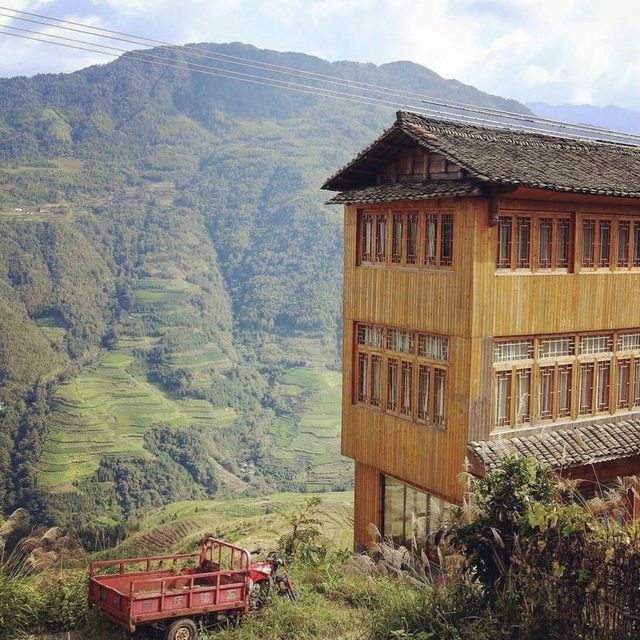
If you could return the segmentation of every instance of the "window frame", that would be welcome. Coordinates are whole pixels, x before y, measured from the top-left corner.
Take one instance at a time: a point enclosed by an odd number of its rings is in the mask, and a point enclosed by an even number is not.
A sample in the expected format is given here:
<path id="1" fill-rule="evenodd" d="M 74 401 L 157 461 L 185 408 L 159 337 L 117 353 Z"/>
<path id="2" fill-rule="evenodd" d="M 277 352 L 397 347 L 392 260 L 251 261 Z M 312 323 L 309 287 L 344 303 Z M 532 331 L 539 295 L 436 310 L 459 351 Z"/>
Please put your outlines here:
<path id="1" fill-rule="evenodd" d="M 410 331 L 403 328 L 355 322 L 354 329 L 353 390 L 352 400 L 353 404 L 438 429 L 446 429 L 448 412 L 448 371 L 450 359 L 450 337 L 442 334 L 420 331 Z M 380 369 L 380 402 L 375 402 L 374 381 L 374 362 L 377 357 Z M 422 375 L 429 375 L 425 416 L 422 410 L 425 406 L 422 396 Z M 363 384 L 362 371 L 366 371 L 367 379 Z M 407 379 L 409 383 L 409 391 L 407 394 Z M 367 386 L 364 394 L 362 384 Z M 396 380 L 393 389 L 392 380 Z"/>
<path id="2" fill-rule="evenodd" d="M 454 270 L 455 236 L 455 219 L 453 209 L 444 208 L 436 210 L 415 208 L 407 209 L 385 209 L 356 209 L 356 266 L 375 266 L 397 269 Z M 383 241 L 379 243 L 382 235 Z"/>
<path id="3" fill-rule="evenodd" d="M 629 328 L 620 330 L 529 336 L 503 337 L 494 339 L 491 414 L 492 431 L 510 431 L 601 416 L 640 412 L 640 329 Z M 517 374 L 527 369 L 531 372 L 529 386 L 529 420 L 517 421 Z M 508 416 L 499 415 L 499 380 L 508 378 Z M 619 387 L 619 368 L 622 363 L 626 368 L 626 392 L 622 396 Z M 543 374 L 549 375 L 549 387 L 543 385 Z M 583 390 L 585 376 L 589 376 L 589 389 Z M 568 393 L 568 403 L 564 401 Z M 606 387 L 603 395 L 603 383 Z"/>
<path id="4" fill-rule="evenodd" d="M 573 264 L 572 251 L 574 232 L 574 217 L 571 213 L 524 211 L 504 212 L 498 216 L 496 254 L 496 269 L 497 273 L 520 272 L 551 272 L 566 273 L 571 272 Z M 543 229 L 548 229 L 549 246 L 548 254 L 543 263 L 542 252 Z M 564 246 L 566 257 L 562 258 L 559 249 L 560 227 L 567 230 Z M 526 247 L 522 246 L 526 241 Z"/>

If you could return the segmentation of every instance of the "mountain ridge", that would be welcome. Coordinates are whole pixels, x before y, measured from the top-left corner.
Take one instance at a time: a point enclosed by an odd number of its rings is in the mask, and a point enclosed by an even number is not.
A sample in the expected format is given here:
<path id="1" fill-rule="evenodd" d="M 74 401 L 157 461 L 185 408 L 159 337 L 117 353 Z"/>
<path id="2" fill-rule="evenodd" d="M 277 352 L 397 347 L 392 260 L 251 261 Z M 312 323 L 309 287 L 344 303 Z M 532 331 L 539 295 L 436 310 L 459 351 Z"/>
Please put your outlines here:
<path id="1" fill-rule="evenodd" d="M 207 498 L 241 490 L 248 496 L 266 492 L 345 489 L 351 485 L 351 463 L 340 457 L 340 314 L 342 259 L 342 214 L 324 205 L 323 181 L 392 121 L 392 110 L 235 82 L 182 69 L 150 66 L 126 54 L 117 61 L 71 73 L 0 80 L 0 304 L 14 311 L 4 316 L 0 344 L 5 363 L 27 362 L 28 367 L 6 366 L 0 385 L 0 446 L 0 512 L 24 505 L 40 520 L 73 524 L 90 546 L 97 527 L 118 539 L 125 521 L 140 510 L 178 499 Z M 512 102 L 489 95 L 415 65 L 330 63 L 311 56 L 273 52 L 240 45 L 202 45 L 205 50 L 291 66 L 303 60 L 307 70 L 499 108 L 514 108 Z M 186 60 L 187 50 L 179 47 L 151 51 L 171 60 Z"/>

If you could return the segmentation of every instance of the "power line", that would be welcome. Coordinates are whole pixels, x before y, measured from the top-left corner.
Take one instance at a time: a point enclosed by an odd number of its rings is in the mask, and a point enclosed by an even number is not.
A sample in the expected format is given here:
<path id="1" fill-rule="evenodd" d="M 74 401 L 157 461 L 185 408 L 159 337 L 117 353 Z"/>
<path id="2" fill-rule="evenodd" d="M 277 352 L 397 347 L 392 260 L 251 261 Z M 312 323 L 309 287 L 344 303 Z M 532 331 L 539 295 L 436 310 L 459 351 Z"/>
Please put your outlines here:
<path id="1" fill-rule="evenodd" d="M 105 55 L 116 58 L 121 58 L 120 54 L 92 48 L 98 46 L 125 52 L 123 59 L 133 59 L 160 66 L 241 81 L 283 89 L 287 89 L 320 97 L 328 97 L 371 106 L 391 108 L 407 108 L 427 116 L 458 121 L 464 123 L 487 127 L 493 125 L 497 128 L 513 130 L 522 130 L 541 133 L 541 129 L 522 125 L 515 128 L 503 121 L 493 120 L 411 105 L 404 105 L 394 102 L 366 96 L 362 96 L 316 87 L 269 78 L 264 78 L 229 70 L 213 70 L 205 65 L 195 65 L 190 62 L 175 64 L 165 61 L 162 57 L 142 52 L 132 51 L 104 45 L 97 45 L 60 36 L 46 35 L 58 39 L 71 40 L 78 43 L 92 44 L 91 47 L 79 46 L 21 34 L 0 31 L 2 34 L 43 43 Z M 553 137 L 566 138 L 567 136 L 554 132 L 544 131 L 545 135 Z M 202 69 L 193 69 L 192 66 L 203 67 Z M 39 35 L 41 33 L 28 31 Z M 12 29 L 18 29 L 13 27 L 5 27 Z"/>
<path id="2" fill-rule="evenodd" d="M 543 130 L 539 127 L 531 127 L 524 125 L 513 126 L 503 120 L 490 120 L 483 113 L 483 117 L 472 116 L 413 105 L 402 105 L 397 102 L 357 94 L 347 93 L 330 89 L 248 74 L 232 70 L 209 66 L 186 61 L 173 64 L 161 56 L 139 51 L 135 51 L 49 34 L 7 26 L 5 28 L 76 43 L 71 45 L 42 38 L 1 31 L 4 35 L 111 56 L 117 58 L 122 56 L 103 50 L 108 49 L 125 53 L 126 57 L 161 66 L 190 71 L 203 74 L 295 91 L 321 97 L 330 97 L 356 103 L 389 108 L 407 108 L 432 117 L 448 119 L 481 126 L 496 126 L 503 129 L 531 131 L 555 137 L 567 137 L 567 135 L 552 131 Z M 440 103 L 448 109 L 458 110 L 462 108 L 444 103 Z M 622 133 L 621 137 L 626 143 L 629 138 Z M 567 128 L 571 128 L 570 124 L 566 122 Z M 575 134 L 571 137 L 580 139 Z M 94 49 L 100 46 L 102 50 Z M 77 46 L 81 44 L 90 46 Z"/>
<path id="3" fill-rule="evenodd" d="M 307 81 L 312 79 L 319 82 L 327 82 L 347 88 L 363 90 L 386 95 L 393 94 L 398 96 L 413 99 L 418 98 L 424 103 L 465 112 L 496 116 L 504 119 L 548 125 L 558 128 L 576 131 L 586 131 L 592 134 L 604 134 L 620 139 L 640 141 L 640 135 L 617 131 L 602 127 L 568 122 L 489 107 L 480 107 L 468 103 L 437 99 L 423 94 L 394 89 L 373 84 L 310 71 L 298 68 L 259 61 L 217 52 L 205 52 L 196 46 L 184 45 L 180 49 L 188 51 L 190 55 L 271 71 L 275 73 L 286 73 L 298 76 L 303 75 Z M 143 46 L 160 45 L 170 47 L 178 47 L 174 43 L 145 37 L 38 14 L 0 6 L 1 10 L 10 11 L 13 15 L 0 14 L 13 19 L 23 20 L 56 28 L 76 31 L 97 37 L 109 38 Z M 43 22 L 19 17 L 19 15 L 41 18 L 51 22 Z M 60 25 L 66 24 L 82 27 L 82 31 Z M 541 131 L 541 127 L 535 127 L 531 130 Z"/>
<path id="4" fill-rule="evenodd" d="M 138 60 L 150 64 L 214 76 L 237 80 L 255 84 L 260 84 L 277 88 L 282 88 L 323 97 L 328 97 L 375 106 L 386 106 L 381 102 L 387 102 L 387 108 L 397 109 L 400 105 L 386 101 L 381 101 L 377 99 L 364 96 L 357 96 L 350 94 L 343 94 L 339 92 L 326 93 L 327 90 L 274 79 L 255 79 L 238 77 L 235 71 L 224 71 L 220 72 L 208 70 L 191 69 L 191 63 L 186 62 L 182 65 L 141 57 L 144 53 L 132 51 L 127 51 L 125 57 L 119 54 L 93 48 L 75 45 L 4 31 L 0 31 L 1 34 L 67 48 L 90 52 L 117 58 Z M 274 84 L 277 82 L 282 84 Z M 409 107 L 415 109 L 417 107 Z"/>

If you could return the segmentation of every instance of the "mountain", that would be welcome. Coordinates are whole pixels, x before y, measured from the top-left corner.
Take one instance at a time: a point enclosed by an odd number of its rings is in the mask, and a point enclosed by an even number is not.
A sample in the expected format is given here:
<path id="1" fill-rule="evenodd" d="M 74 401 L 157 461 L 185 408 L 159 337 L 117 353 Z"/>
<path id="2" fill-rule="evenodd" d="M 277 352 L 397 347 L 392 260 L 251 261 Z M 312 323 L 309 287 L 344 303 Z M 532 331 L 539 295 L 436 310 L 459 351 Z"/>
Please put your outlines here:
<path id="1" fill-rule="evenodd" d="M 140 509 L 177 500 L 266 492 L 346 489 L 351 485 L 351 465 L 339 455 L 342 226 L 342 211 L 324 206 L 321 182 L 392 121 L 392 109 L 287 91 L 267 85 L 246 84 L 181 68 L 147 65 L 128 53 L 115 62 L 72 73 L 0 79 L 0 512 L 24 505 L 38 520 L 72 523 L 89 544 L 103 545 L 123 534 L 124 523 Z M 267 51 L 237 44 L 197 44 L 197 49 L 395 89 L 527 113 L 522 105 L 486 94 L 407 61 L 380 65 L 326 61 L 302 54 Z M 175 65 L 187 61 L 190 50 L 179 47 L 152 51 Z"/>
<path id="2" fill-rule="evenodd" d="M 593 125 L 621 131 L 640 134 L 640 112 L 633 111 L 612 105 L 601 107 L 589 105 L 573 105 L 569 104 L 557 105 L 552 105 L 542 102 L 528 102 L 527 107 L 537 115 L 548 118 L 583 124 Z"/>

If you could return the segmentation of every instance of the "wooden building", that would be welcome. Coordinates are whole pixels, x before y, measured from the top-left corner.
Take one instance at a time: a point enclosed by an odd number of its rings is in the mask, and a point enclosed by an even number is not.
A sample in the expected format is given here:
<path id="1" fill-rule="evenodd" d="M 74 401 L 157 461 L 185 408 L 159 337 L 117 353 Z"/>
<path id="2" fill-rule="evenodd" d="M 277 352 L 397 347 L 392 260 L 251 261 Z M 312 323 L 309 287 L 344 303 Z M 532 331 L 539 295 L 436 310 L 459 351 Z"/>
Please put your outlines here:
<path id="1" fill-rule="evenodd" d="M 329 202 L 345 204 L 343 453 L 355 460 L 355 541 L 364 545 L 370 521 L 400 542 L 410 536 L 417 522 L 422 523 L 418 536 L 428 536 L 444 504 L 461 502 L 465 463 L 480 475 L 509 450 L 529 451 L 562 469 L 584 470 L 601 481 L 638 470 L 640 447 L 640 147 L 436 120 L 408 112 L 399 112 L 393 126 L 324 184 L 323 188 L 340 192 Z"/>

